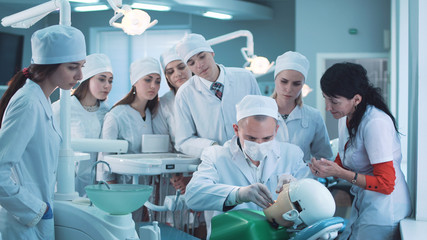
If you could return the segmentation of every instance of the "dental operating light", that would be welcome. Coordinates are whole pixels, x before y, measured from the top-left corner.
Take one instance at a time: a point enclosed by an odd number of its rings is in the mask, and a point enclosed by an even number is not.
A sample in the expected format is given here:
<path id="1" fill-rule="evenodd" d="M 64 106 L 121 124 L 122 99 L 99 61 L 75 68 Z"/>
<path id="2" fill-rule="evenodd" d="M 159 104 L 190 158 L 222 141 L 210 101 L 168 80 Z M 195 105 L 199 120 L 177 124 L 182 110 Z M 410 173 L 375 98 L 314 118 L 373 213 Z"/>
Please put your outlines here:
<path id="1" fill-rule="evenodd" d="M 123 31 L 129 35 L 139 35 L 143 33 L 147 29 L 155 25 L 159 21 L 155 20 L 151 21 L 150 16 L 145 12 L 141 10 L 137 9 L 133 9 L 128 5 L 122 5 L 120 0 L 107 0 L 110 5 L 115 11 L 115 15 L 110 19 L 109 24 L 114 27 L 123 29 Z M 122 18 L 121 24 L 116 22 L 119 18 Z M 120 8 L 118 7 L 123 6 Z"/>
<path id="2" fill-rule="evenodd" d="M 303 98 L 307 96 L 309 93 L 313 91 L 313 89 L 308 86 L 310 85 L 304 84 L 302 90 L 302 92 L 301 93 Z"/>
<path id="3" fill-rule="evenodd" d="M 253 36 L 251 32 L 247 30 L 240 30 L 231 33 L 216 37 L 207 41 L 210 45 L 213 45 L 228 41 L 240 37 L 246 37 L 247 39 L 246 47 L 242 48 L 241 51 L 243 56 L 246 61 L 243 67 L 253 72 L 257 76 L 265 74 L 271 72 L 275 63 L 273 62 L 270 63 L 268 59 L 264 57 L 258 56 L 254 54 L 254 45 Z"/>
<path id="4" fill-rule="evenodd" d="M 248 58 L 247 61 L 244 66 L 246 69 L 251 71 L 255 74 L 264 74 L 268 72 L 274 64 L 274 62 L 271 62 L 271 64 L 267 58 L 254 55 L 253 54 L 252 58 Z M 249 66 L 249 67 L 247 66 L 248 64 Z"/>

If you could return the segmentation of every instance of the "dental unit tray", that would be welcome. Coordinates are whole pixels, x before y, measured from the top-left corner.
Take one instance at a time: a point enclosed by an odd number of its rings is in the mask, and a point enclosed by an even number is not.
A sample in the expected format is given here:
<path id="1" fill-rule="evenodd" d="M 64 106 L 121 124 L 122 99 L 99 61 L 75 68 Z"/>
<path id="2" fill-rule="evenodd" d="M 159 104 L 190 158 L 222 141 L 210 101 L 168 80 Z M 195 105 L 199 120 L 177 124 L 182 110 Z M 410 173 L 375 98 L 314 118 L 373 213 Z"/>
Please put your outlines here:
<path id="1" fill-rule="evenodd" d="M 104 157 L 104 161 L 109 162 L 112 172 L 120 174 L 131 175 L 158 175 L 168 173 L 183 173 L 195 171 L 196 167 L 200 163 L 200 159 L 198 158 L 187 155 L 175 153 L 144 153 L 140 154 L 109 155 Z"/>

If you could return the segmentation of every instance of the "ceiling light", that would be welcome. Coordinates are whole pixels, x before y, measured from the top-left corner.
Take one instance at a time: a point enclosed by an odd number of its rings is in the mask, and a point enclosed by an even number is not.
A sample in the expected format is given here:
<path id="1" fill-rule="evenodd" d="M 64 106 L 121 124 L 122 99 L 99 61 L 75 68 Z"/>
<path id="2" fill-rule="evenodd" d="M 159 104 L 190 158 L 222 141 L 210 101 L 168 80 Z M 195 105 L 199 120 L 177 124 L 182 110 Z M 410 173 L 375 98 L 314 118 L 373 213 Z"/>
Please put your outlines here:
<path id="1" fill-rule="evenodd" d="M 85 3 L 97 3 L 100 1 L 98 0 L 69 0 L 69 2 Z"/>
<path id="2" fill-rule="evenodd" d="M 110 8 L 106 5 L 94 5 L 90 6 L 79 6 L 74 8 L 75 11 L 78 12 L 83 12 L 98 11 L 107 10 Z"/>
<path id="3" fill-rule="evenodd" d="M 204 13 L 203 12 L 203 16 L 213 18 L 224 20 L 228 20 L 232 19 L 232 15 L 221 13 L 209 11 L 208 11 Z"/>
<path id="4" fill-rule="evenodd" d="M 170 6 L 160 5 L 151 4 L 139 3 L 134 3 L 130 6 L 133 8 L 143 9 L 147 10 L 162 11 L 170 11 L 171 7 Z"/>

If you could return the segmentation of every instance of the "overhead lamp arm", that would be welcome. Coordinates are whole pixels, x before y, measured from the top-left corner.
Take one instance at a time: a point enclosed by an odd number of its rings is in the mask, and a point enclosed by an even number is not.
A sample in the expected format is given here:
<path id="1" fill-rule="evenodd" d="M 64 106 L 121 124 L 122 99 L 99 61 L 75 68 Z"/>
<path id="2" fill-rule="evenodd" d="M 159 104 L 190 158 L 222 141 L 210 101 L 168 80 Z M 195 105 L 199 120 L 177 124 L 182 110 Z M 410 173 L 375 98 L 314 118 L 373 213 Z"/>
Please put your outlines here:
<path id="1" fill-rule="evenodd" d="M 244 57 L 248 62 L 248 58 L 252 58 L 254 55 L 254 45 L 253 36 L 251 32 L 247 30 L 239 30 L 237 31 L 220 36 L 207 40 L 207 41 L 210 45 L 214 45 L 241 37 L 246 37 L 247 39 L 246 48 L 242 48 L 241 50 Z"/>
<path id="2" fill-rule="evenodd" d="M 107 0 L 107 1 L 111 7 L 112 7 L 115 12 L 116 10 L 116 12 L 120 10 L 119 7 L 122 7 L 122 0 Z"/>
<path id="3" fill-rule="evenodd" d="M 227 41 L 240 37 L 246 37 L 247 39 L 246 47 L 241 48 L 242 55 L 246 61 L 243 67 L 253 72 L 257 76 L 261 76 L 272 71 L 274 68 L 274 62 L 269 62 L 267 58 L 263 57 L 259 57 L 254 54 L 254 43 L 253 36 L 251 32 L 247 30 L 240 30 L 231 33 L 216 37 L 206 41 L 211 45 L 215 45 Z"/>
<path id="4" fill-rule="evenodd" d="M 50 13 L 55 10 L 59 10 L 60 16 L 60 24 L 70 26 L 71 24 L 71 8 L 68 0 L 51 0 L 51 1 L 44 3 L 11 15 L 3 18 L 0 23 L 5 27 L 10 26 L 16 28 L 28 28 L 32 26 L 37 22 Z"/>

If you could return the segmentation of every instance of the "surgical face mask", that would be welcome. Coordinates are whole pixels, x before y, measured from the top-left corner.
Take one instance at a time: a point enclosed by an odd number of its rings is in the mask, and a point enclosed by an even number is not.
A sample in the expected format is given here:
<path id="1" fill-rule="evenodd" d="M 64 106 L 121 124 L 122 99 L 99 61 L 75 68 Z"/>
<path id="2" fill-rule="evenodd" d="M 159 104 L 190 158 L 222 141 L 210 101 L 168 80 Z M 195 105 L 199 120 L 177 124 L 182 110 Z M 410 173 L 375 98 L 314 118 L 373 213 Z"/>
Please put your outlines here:
<path id="1" fill-rule="evenodd" d="M 267 156 L 268 152 L 272 149 L 274 140 L 258 144 L 258 143 L 246 140 L 244 140 L 244 142 L 243 151 L 245 155 L 254 161 L 263 161 Z"/>

